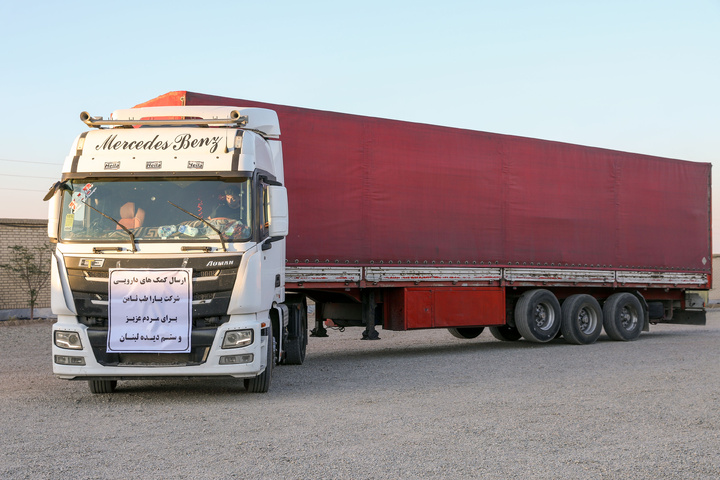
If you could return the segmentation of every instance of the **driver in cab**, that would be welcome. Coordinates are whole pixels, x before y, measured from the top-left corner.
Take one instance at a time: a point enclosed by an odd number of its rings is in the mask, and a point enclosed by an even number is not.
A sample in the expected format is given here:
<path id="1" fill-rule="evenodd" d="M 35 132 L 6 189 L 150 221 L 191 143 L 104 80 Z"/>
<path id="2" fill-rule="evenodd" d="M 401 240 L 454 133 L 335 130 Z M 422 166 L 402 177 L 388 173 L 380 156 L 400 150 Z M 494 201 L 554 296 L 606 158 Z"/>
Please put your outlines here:
<path id="1" fill-rule="evenodd" d="M 237 220 L 241 218 L 242 207 L 240 194 L 238 189 L 234 187 L 229 187 L 224 190 L 224 195 L 221 201 L 215 208 L 208 219 L 226 218 Z"/>

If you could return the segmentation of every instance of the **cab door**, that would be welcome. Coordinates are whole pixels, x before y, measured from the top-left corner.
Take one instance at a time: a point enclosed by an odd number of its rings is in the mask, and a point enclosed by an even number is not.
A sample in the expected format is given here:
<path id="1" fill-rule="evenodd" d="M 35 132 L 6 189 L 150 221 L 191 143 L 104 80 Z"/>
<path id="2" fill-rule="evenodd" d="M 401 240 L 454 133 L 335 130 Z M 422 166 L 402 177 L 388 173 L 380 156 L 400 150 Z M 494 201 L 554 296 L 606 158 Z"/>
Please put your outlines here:
<path id="1" fill-rule="evenodd" d="M 271 219 L 270 212 L 269 185 L 261 180 L 257 189 L 257 201 L 258 209 L 256 218 L 258 219 L 258 229 L 261 259 L 262 305 L 270 305 L 274 302 L 284 302 L 284 275 L 285 253 L 285 237 L 270 237 L 270 223 Z"/>

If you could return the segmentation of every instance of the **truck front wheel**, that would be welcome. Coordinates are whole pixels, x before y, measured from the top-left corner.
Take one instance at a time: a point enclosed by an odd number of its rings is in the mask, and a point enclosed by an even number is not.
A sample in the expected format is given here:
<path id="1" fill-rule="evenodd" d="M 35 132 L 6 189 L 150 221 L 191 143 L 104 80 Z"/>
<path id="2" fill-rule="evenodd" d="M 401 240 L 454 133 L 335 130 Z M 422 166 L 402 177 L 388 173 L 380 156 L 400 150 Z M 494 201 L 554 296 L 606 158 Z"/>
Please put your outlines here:
<path id="1" fill-rule="evenodd" d="M 266 351 L 266 368 L 261 374 L 253 378 L 244 379 L 244 385 L 247 391 L 253 393 L 266 393 L 269 389 L 276 356 L 276 342 L 272 330 L 272 322 L 268 322 L 268 343 Z"/>
<path id="2" fill-rule="evenodd" d="M 525 292 L 520 298 L 515 307 L 515 322 L 518 330 L 524 339 L 534 342 L 543 343 L 548 342 L 555 338 L 560 329 L 561 319 L 561 310 L 559 302 L 553 293 L 544 289 L 538 289 Z"/>
<path id="3" fill-rule="evenodd" d="M 611 339 L 619 341 L 631 341 L 638 338 L 642 330 L 644 313 L 643 308 L 638 298 L 630 293 L 624 292 L 611 295 L 605 302 L 603 306 L 603 311 L 604 317 L 603 324 L 605 331 Z"/>
<path id="4" fill-rule="evenodd" d="M 283 363 L 289 365 L 300 365 L 304 362 L 308 340 L 307 309 L 305 302 L 295 304 L 289 304 L 290 316 L 289 332 L 288 337 L 285 343 L 285 358 Z"/>
<path id="5" fill-rule="evenodd" d="M 569 297 L 562 303 L 562 316 L 561 329 L 563 337 L 570 343 L 579 345 L 584 344 L 591 344 L 595 342 L 601 334 L 603 321 L 603 315 L 601 307 L 595 298 L 586 294 L 577 294 Z"/>
<path id="6" fill-rule="evenodd" d="M 113 393 L 117 385 L 117 380 L 88 380 L 89 389 L 91 393 L 96 394 L 106 394 Z"/>

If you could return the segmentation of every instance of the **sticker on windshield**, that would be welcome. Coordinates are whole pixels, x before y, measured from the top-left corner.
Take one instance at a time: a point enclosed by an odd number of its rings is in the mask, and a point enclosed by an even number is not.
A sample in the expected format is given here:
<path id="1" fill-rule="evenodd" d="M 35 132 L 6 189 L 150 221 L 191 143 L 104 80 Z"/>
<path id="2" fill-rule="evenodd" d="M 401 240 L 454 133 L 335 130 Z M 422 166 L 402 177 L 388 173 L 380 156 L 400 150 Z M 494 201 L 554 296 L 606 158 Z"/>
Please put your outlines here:
<path id="1" fill-rule="evenodd" d="M 72 231 L 72 229 L 74 221 L 74 214 L 67 214 L 65 218 L 64 229 L 64 231 Z"/>
<path id="2" fill-rule="evenodd" d="M 91 183 L 87 183 L 83 188 L 82 190 L 85 192 L 87 198 L 88 198 L 94 194 L 96 190 L 96 188 L 93 188 L 93 184 Z"/>
<path id="3" fill-rule="evenodd" d="M 78 213 L 76 212 L 84 207 L 84 201 L 86 200 L 87 196 L 84 191 L 79 191 L 72 194 L 72 200 L 68 206 L 72 211 L 74 213 Z"/>
<path id="4" fill-rule="evenodd" d="M 93 183 L 87 183 L 82 189 L 81 191 L 75 192 L 73 193 L 71 202 L 68 206 L 72 211 L 74 213 L 78 213 L 79 209 L 81 213 L 85 202 L 91 195 L 95 193 L 96 189 L 97 188 L 93 188 Z"/>

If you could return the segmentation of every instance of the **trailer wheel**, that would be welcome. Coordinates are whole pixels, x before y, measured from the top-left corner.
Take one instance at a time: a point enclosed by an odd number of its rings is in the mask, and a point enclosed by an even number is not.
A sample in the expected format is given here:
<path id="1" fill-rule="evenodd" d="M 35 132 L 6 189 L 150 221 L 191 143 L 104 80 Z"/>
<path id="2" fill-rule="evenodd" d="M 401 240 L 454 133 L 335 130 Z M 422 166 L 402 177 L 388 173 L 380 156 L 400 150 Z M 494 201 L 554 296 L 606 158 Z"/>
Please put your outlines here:
<path id="1" fill-rule="evenodd" d="M 604 317 L 603 324 L 605 331 L 611 339 L 619 341 L 630 341 L 635 340 L 639 337 L 643 327 L 643 319 L 644 311 L 639 299 L 630 293 L 625 292 L 611 295 L 605 302 L 603 306 L 603 311 Z"/>
<path id="2" fill-rule="evenodd" d="M 516 341 L 523 337 L 515 327 L 507 326 L 491 327 L 489 329 L 493 337 L 501 341 Z"/>
<path id="3" fill-rule="evenodd" d="M 456 328 L 447 328 L 450 334 L 457 338 L 464 339 L 473 339 L 477 337 L 484 331 L 484 327 L 458 327 Z"/>
<path id="4" fill-rule="evenodd" d="M 91 393 L 96 394 L 106 394 L 113 393 L 117 385 L 117 380 L 88 380 L 89 389 Z"/>
<path id="5" fill-rule="evenodd" d="M 603 321 L 603 314 L 600 305 L 594 297 L 586 294 L 577 294 L 569 297 L 562 303 L 562 315 L 561 328 L 562 334 L 567 342 L 578 345 L 594 343 L 601 334 Z"/>
<path id="6" fill-rule="evenodd" d="M 524 339 L 534 342 L 544 343 L 554 339 L 560 329 L 561 319 L 561 310 L 559 302 L 553 293 L 544 289 L 537 289 L 525 292 L 520 298 L 515 307 L 515 322 L 518 330 Z"/>
<path id="7" fill-rule="evenodd" d="M 302 303 L 289 305 L 291 315 L 289 333 L 288 338 L 285 344 L 285 358 L 283 363 L 289 365 L 300 365 L 304 362 L 308 340 L 307 313 L 306 303 Z"/>
<path id="8" fill-rule="evenodd" d="M 272 322 L 268 322 L 268 344 L 266 360 L 267 361 L 267 365 L 264 371 L 258 376 L 244 380 L 244 385 L 247 391 L 251 393 L 266 393 L 269 389 L 271 382 L 273 369 L 275 362 L 277 346 L 272 330 Z"/>

